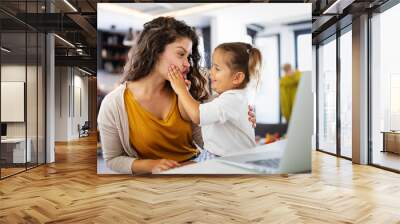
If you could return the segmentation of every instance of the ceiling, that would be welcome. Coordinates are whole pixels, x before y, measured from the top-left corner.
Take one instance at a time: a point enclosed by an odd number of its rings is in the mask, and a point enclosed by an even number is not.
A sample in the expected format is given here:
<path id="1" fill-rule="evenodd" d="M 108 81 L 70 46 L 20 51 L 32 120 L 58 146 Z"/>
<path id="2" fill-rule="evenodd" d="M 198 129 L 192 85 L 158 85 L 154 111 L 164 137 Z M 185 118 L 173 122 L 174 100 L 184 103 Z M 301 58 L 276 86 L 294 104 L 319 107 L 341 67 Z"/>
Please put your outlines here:
<path id="1" fill-rule="evenodd" d="M 310 15 L 306 13 L 304 6 L 293 4 L 282 4 L 244 3 L 154 3 L 115 3 L 111 4 L 102 4 L 98 6 L 98 29 L 108 30 L 113 25 L 117 26 L 117 30 L 125 31 L 130 27 L 141 30 L 144 23 L 158 16 L 173 16 L 184 21 L 192 26 L 201 27 L 210 26 L 212 18 L 223 16 L 227 18 L 231 17 L 244 23 L 255 23 L 267 25 L 267 24 L 288 23 L 303 20 L 311 19 Z M 285 11 L 285 13 L 280 12 Z"/>
<path id="2" fill-rule="evenodd" d="M 140 11 L 154 16 L 157 15 L 177 10 L 185 9 L 198 6 L 208 4 L 206 3 L 174 3 L 176 4 L 168 3 L 139 3 L 141 4 L 135 3 L 136 4 L 128 3 L 115 3 L 124 7 L 125 7 Z"/>
<path id="3" fill-rule="evenodd" d="M 226 11 L 230 7 L 227 2 L 236 2 L 231 0 L 220 0 L 218 4 L 202 3 L 170 3 L 166 2 L 158 3 L 142 3 L 147 1 L 117 0 L 46 0 L 51 6 L 46 8 L 44 0 L 27 1 L 25 0 L 0 0 L 0 21 L 2 32 L 10 32 L 15 34 L 6 35 L 3 44 L 7 42 L 9 46 L 16 49 L 15 54 L 23 50 L 17 46 L 24 46 L 24 40 L 17 37 L 17 32 L 25 32 L 25 28 L 35 29 L 41 31 L 54 32 L 70 42 L 74 44 L 80 43 L 86 54 L 90 57 L 91 62 L 95 69 L 96 49 L 96 29 L 99 27 L 97 15 L 99 11 L 97 3 L 115 3 L 117 6 L 125 8 L 127 13 L 121 13 L 117 15 L 122 18 L 128 18 L 126 21 L 143 25 L 144 19 L 167 13 L 184 13 L 178 17 L 189 21 L 200 26 L 204 26 L 210 23 L 210 19 L 218 10 L 217 4 Z M 313 39 L 326 33 L 337 21 L 342 19 L 347 16 L 355 16 L 361 12 L 374 9 L 389 0 L 295 0 L 291 1 L 281 0 L 274 0 L 264 1 L 256 0 L 250 2 L 256 2 L 281 3 L 285 2 L 312 3 Z M 294 20 L 301 20 L 301 15 L 296 16 L 290 12 L 289 7 L 285 14 L 278 15 L 275 21 L 271 16 L 276 12 L 264 10 L 260 7 L 252 8 L 250 14 L 240 19 L 247 20 L 252 20 L 256 19 L 259 25 L 266 26 L 277 21 L 290 23 L 290 17 Z M 62 55 L 66 54 L 65 50 L 68 46 L 66 43 L 56 38 L 56 53 Z M 230 13 L 238 13 L 247 10 L 240 5 L 237 10 L 233 5 Z M 256 18 L 268 18 L 268 21 L 261 21 Z M 54 9 L 52 14 L 46 13 L 50 8 Z M 201 17 L 197 16 L 200 12 L 207 16 Z M 28 47 L 28 54 L 32 51 Z M 215 8 L 206 8 L 210 5 Z M 285 22 L 285 15 L 288 19 Z M 201 9 L 197 13 L 196 9 Z M 13 41 L 7 41 L 8 38 Z M 120 23 L 119 26 L 125 25 Z M 142 17 L 138 17 L 139 13 Z"/>
<path id="4" fill-rule="evenodd" d="M 167 13 L 175 12 L 187 12 L 180 18 L 185 18 L 200 26 L 203 26 L 209 23 L 214 11 L 221 7 L 230 7 L 224 1 L 220 1 L 219 6 L 214 7 L 219 4 L 199 3 L 131 3 L 135 1 L 113 0 L 66 0 L 48 0 L 49 5 L 45 5 L 46 1 L 42 0 L 28 2 L 24 0 L 0 0 L 0 18 L 2 26 L 2 32 L 10 32 L 5 38 L 10 39 L 3 42 L 5 47 L 7 41 L 9 48 L 13 49 L 13 55 L 22 59 L 25 54 L 24 50 L 25 45 L 23 36 L 17 33 L 23 31 L 28 27 L 32 27 L 32 30 L 37 30 L 43 32 L 54 32 L 64 39 L 76 46 L 80 43 L 79 48 L 83 48 L 86 58 L 80 58 L 76 51 L 59 38 L 55 38 L 56 53 L 63 61 L 62 63 L 72 62 L 92 63 L 91 68 L 95 70 L 96 66 L 96 38 L 98 3 L 114 3 L 125 8 L 142 13 L 149 16 L 155 16 Z M 208 16 L 200 17 L 193 16 L 185 10 L 194 10 L 199 10 L 208 14 Z M 253 9 L 258 12 L 251 13 L 248 17 L 258 18 L 264 16 L 260 9 Z M 28 48 L 28 55 L 37 48 L 30 44 Z M 259 20 L 260 24 L 266 22 Z M 132 4 L 120 4 L 123 2 Z M 52 13 L 48 14 L 51 8 Z M 236 11 L 244 10 L 239 8 Z"/>
<path id="5" fill-rule="evenodd" d="M 322 0 L 312 0 L 310 1 L 313 5 L 312 18 L 313 25 L 312 23 L 313 44 L 319 43 L 321 40 L 325 39 L 335 33 L 338 29 L 342 29 L 352 23 L 353 18 L 358 16 L 364 13 L 372 12 L 381 5 L 385 4 L 389 0 L 330 0 L 326 1 Z"/>

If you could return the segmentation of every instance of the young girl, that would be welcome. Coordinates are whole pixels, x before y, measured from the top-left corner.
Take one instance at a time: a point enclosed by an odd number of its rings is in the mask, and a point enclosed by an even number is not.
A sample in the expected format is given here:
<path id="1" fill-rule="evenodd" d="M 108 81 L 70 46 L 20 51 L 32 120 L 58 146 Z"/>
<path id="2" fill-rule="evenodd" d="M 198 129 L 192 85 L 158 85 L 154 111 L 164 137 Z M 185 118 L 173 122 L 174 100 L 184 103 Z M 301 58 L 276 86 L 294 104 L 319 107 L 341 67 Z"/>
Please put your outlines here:
<path id="1" fill-rule="evenodd" d="M 178 100 L 181 114 L 184 119 L 189 119 L 194 123 L 201 125 L 204 144 L 204 150 L 195 161 L 200 161 L 217 156 L 223 156 L 255 147 L 255 135 L 253 127 L 247 119 L 248 105 L 245 88 L 251 78 L 259 79 L 259 71 L 262 59 L 260 51 L 249 44 L 238 42 L 224 43 L 216 47 L 212 56 L 211 81 L 211 87 L 218 95 L 215 99 L 208 103 L 200 104 L 191 96 L 189 92 L 183 77 L 177 67 L 173 66 L 169 68 L 168 75 L 171 85 L 178 96 Z"/>

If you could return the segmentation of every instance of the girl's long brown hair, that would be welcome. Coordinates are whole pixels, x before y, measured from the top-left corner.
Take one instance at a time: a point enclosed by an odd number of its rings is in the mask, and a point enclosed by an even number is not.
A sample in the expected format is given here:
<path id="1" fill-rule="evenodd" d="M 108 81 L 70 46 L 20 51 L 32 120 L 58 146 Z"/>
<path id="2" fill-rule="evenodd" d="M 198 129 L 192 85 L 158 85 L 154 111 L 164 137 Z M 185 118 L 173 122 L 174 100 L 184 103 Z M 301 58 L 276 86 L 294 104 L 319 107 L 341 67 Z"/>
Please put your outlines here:
<path id="1" fill-rule="evenodd" d="M 217 46 L 215 50 L 221 50 L 228 54 L 228 63 L 227 63 L 229 67 L 232 71 L 237 72 L 242 71 L 245 75 L 244 81 L 239 88 L 245 88 L 247 84 L 251 78 L 255 79 L 258 87 L 259 82 L 260 78 L 260 73 L 262 61 L 262 55 L 259 49 L 254 47 L 248 43 L 240 42 L 232 42 L 228 43 L 224 43 Z"/>

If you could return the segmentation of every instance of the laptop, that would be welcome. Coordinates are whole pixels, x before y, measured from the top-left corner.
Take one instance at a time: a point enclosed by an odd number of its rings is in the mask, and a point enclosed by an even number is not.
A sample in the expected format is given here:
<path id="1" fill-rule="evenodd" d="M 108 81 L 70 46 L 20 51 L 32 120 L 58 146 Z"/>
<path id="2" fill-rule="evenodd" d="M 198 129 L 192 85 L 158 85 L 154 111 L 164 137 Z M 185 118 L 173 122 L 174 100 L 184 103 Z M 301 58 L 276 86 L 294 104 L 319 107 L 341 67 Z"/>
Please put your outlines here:
<path id="1" fill-rule="evenodd" d="M 236 155 L 223 157 L 219 157 L 218 161 L 227 164 L 245 169 L 248 169 L 262 173 L 272 174 L 295 173 L 303 173 L 311 171 L 311 155 L 312 145 L 313 123 L 313 97 L 311 76 L 311 72 L 304 72 L 302 76 L 297 90 L 295 103 L 292 112 L 287 134 L 286 144 L 283 146 L 284 150 L 280 154 L 265 152 Z"/>

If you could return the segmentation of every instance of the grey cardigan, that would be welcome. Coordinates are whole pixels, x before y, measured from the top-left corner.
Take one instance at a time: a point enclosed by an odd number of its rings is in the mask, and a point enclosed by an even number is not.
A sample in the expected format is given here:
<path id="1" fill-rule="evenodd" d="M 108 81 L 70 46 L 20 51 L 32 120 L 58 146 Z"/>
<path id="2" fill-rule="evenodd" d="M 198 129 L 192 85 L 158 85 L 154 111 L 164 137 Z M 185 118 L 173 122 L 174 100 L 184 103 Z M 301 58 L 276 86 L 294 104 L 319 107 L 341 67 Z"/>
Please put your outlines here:
<path id="1" fill-rule="evenodd" d="M 100 133 L 101 147 L 102 147 L 103 155 L 107 167 L 114 171 L 125 174 L 132 174 L 131 166 L 134 160 L 138 159 L 138 155 L 136 151 L 130 143 L 129 138 L 129 128 L 127 112 L 126 113 L 124 98 L 124 93 L 126 89 L 127 83 L 125 82 L 108 94 L 106 95 L 101 104 L 98 116 L 98 129 Z M 194 141 L 198 146 L 203 147 L 203 142 L 201 136 L 201 130 L 199 126 L 192 124 L 192 134 Z"/>

